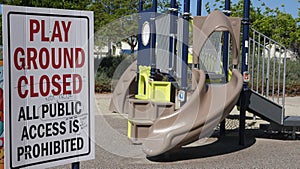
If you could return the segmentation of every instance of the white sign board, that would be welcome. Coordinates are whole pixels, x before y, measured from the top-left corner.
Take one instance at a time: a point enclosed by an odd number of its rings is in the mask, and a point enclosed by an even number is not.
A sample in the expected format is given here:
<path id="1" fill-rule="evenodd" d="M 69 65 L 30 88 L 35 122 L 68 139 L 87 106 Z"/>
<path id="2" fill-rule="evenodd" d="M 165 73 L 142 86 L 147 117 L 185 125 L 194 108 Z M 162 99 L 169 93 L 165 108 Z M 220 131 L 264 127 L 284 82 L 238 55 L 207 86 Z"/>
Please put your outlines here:
<path id="1" fill-rule="evenodd" d="M 3 28 L 5 91 L 5 168 L 41 168 L 70 163 L 78 161 L 94 159 L 94 101 L 93 50 L 93 13 L 86 11 L 80 11 L 9 6 L 3 5 Z"/>

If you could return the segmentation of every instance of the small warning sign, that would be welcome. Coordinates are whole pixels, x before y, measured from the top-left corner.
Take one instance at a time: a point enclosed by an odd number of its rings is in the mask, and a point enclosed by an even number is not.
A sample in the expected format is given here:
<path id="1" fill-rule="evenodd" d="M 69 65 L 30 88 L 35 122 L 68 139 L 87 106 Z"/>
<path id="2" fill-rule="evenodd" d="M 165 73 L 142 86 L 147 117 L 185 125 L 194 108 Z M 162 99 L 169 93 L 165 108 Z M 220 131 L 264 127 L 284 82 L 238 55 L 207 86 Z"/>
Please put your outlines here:
<path id="1" fill-rule="evenodd" d="M 250 80 L 250 73 L 247 71 L 243 73 L 243 76 L 244 82 L 249 82 Z"/>
<path id="2" fill-rule="evenodd" d="M 185 101 L 185 94 L 186 94 L 184 90 L 180 90 L 178 93 L 178 100 L 181 102 Z"/>

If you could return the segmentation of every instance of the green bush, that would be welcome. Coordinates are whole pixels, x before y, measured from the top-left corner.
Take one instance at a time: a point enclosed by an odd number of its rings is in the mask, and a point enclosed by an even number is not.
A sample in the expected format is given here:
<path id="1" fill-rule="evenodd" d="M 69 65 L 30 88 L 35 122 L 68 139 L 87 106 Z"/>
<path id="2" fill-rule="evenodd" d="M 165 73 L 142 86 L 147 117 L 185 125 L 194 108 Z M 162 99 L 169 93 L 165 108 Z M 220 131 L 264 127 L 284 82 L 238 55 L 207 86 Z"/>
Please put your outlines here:
<path id="1" fill-rule="evenodd" d="M 95 75 L 95 92 L 100 93 L 112 92 L 112 88 L 113 82 L 117 79 L 111 79 L 116 76 L 118 79 L 130 64 L 132 62 L 130 57 L 129 57 L 126 55 L 120 55 L 122 56 L 112 57 L 107 57 L 103 58 L 99 66 Z M 118 67 L 121 64 L 126 66 L 122 66 Z"/>
<path id="2" fill-rule="evenodd" d="M 101 72 L 97 72 L 95 78 L 95 92 L 100 93 L 109 92 L 111 91 L 110 82 L 111 80 L 105 73 Z"/>

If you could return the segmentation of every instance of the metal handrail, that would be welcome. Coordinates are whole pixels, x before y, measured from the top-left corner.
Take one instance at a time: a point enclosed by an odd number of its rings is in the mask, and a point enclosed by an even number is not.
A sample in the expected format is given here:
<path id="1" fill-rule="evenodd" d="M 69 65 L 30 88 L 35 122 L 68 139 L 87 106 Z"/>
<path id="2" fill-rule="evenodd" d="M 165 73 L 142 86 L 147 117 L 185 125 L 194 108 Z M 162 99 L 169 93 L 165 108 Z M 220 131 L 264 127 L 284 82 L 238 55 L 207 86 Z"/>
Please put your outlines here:
<path id="1" fill-rule="evenodd" d="M 252 90 L 266 98 L 276 103 L 282 107 L 282 116 L 285 117 L 284 111 L 285 105 L 285 94 L 286 72 L 286 62 L 287 50 L 285 46 L 261 33 L 252 28 L 251 29 L 253 34 L 250 38 L 249 55 L 249 62 L 251 62 L 249 68 L 249 72 L 251 72 L 250 82 Z M 256 89 L 255 90 L 253 85 L 256 85 Z M 276 49 L 279 49 L 279 52 L 277 53 Z M 281 71 L 283 65 L 283 73 Z M 275 98 L 277 93 L 277 99 Z M 274 54 L 273 51 L 273 46 L 274 48 Z M 254 82 L 256 79 L 256 84 Z M 271 93 L 269 92 L 271 88 Z"/>

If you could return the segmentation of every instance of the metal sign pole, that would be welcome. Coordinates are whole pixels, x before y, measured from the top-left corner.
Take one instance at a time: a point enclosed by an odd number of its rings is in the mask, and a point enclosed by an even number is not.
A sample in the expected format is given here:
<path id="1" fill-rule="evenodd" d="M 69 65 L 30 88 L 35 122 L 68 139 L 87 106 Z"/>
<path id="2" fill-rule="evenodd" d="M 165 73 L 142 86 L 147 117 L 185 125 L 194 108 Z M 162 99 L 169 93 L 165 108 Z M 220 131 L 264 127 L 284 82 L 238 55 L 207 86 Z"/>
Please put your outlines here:
<path id="1" fill-rule="evenodd" d="M 72 163 L 72 169 L 79 169 L 80 167 L 80 162 L 76 162 Z"/>

